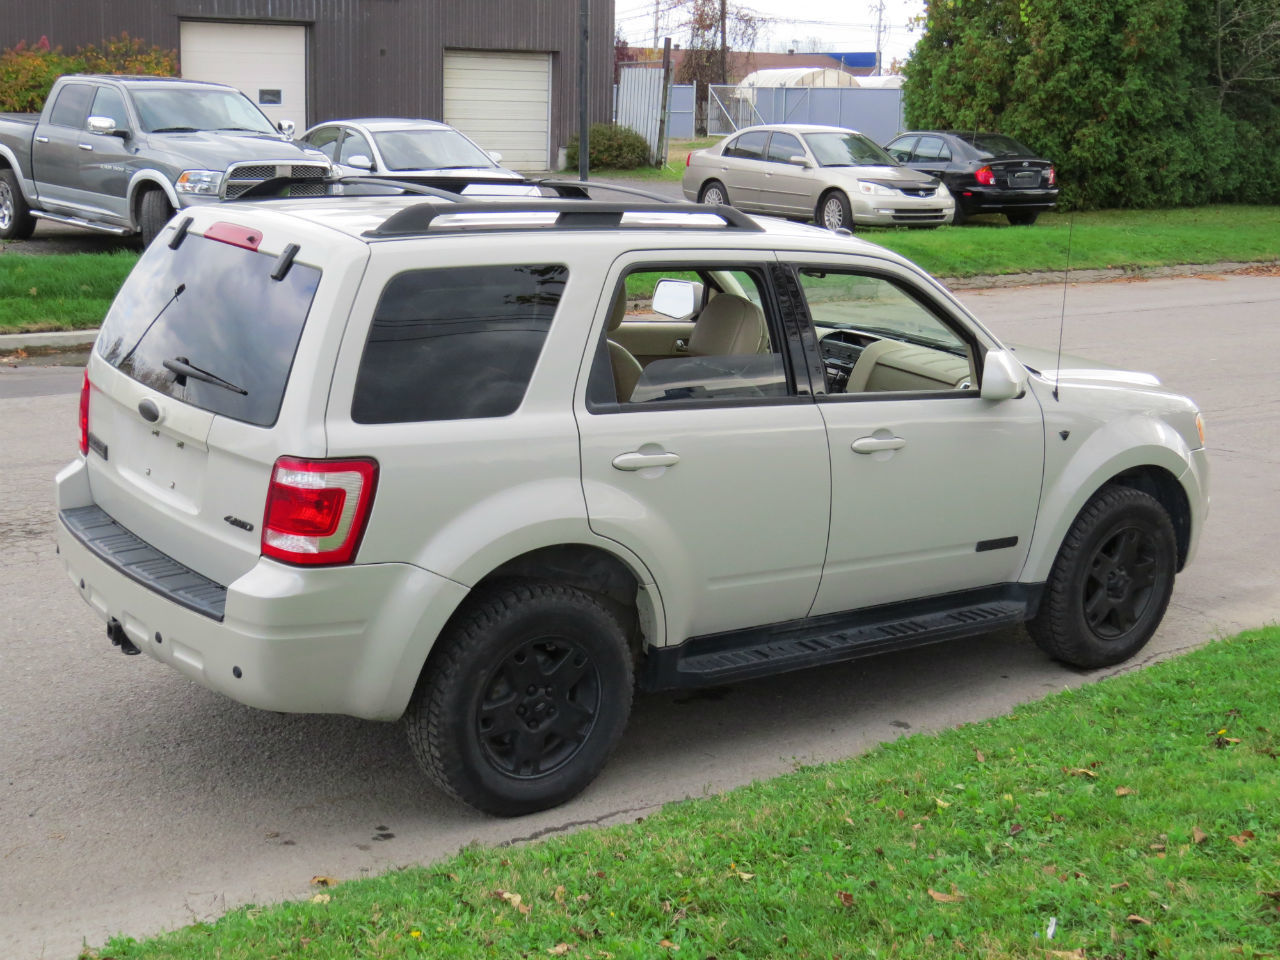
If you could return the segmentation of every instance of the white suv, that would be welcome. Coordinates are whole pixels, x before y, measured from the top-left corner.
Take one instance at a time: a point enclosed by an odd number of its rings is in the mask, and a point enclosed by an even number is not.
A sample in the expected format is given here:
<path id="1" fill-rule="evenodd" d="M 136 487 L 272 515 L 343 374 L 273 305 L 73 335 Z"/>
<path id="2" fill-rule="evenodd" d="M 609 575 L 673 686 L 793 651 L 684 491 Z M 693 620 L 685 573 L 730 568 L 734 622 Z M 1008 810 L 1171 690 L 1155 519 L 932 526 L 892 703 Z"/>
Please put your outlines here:
<path id="1" fill-rule="evenodd" d="M 590 784 L 623 732 L 634 691 L 717 684 L 980 633 L 1021 620 L 1049 655 L 1081 667 L 1117 663 L 1142 648 L 1163 617 L 1176 574 L 1191 557 L 1207 511 L 1207 466 L 1198 409 L 1148 376 L 1004 346 L 938 283 L 897 255 L 849 236 L 708 206 L 557 200 L 472 202 L 387 195 L 228 203 L 187 212 L 142 257 L 108 314 L 86 372 L 80 415 L 81 455 L 57 476 L 59 550 L 73 582 L 125 652 L 144 651 L 204 685 L 257 708 L 405 720 L 417 759 L 444 791 L 485 811 L 510 816 L 563 803 Z"/>

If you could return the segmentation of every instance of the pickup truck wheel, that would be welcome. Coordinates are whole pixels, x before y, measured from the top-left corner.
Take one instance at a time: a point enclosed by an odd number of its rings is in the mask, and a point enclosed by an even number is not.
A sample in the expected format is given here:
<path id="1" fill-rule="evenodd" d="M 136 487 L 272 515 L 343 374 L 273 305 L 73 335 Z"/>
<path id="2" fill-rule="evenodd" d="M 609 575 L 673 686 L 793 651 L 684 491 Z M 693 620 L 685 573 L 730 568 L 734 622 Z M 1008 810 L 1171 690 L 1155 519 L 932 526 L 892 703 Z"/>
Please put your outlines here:
<path id="1" fill-rule="evenodd" d="M 36 218 L 32 217 L 22 192 L 16 175 L 11 168 L 0 169 L 0 240 L 26 239 L 33 233 L 36 223 Z"/>
<path id="2" fill-rule="evenodd" d="M 406 715 L 409 742 L 419 763 L 438 786 L 452 797 L 483 811 L 500 816 L 515 816 L 557 806 L 581 792 L 598 774 L 621 735 L 629 715 L 633 686 L 632 664 L 624 630 L 616 615 L 596 597 L 573 587 L 543 583 L 520 583 L 487 590 L 474 597 L 440 638 Z"/>
<path id="3" fill-rule="evenodd" d="M 1070 529 L 1055 560 L 1038 613 L 1027 625 L 1028 632 L 1041 648 L 1056 659 L 1078 667 L 1092 668 L 1116 664 L 1131 657 L 1148 642 L 1162 620 L 1172 592 L 1177 555 L 1174 528 L 1167 512 L 1152 496 L 1131 487 L 1106 486 L 1083 508 Z"/>
<path id="4" fill-rule="evenodd" d="M 139 219 L 142 240 L 144 247 L 148 247 L 165 226 L 173 215 L 174 211 L 165 194 L 157 189 L 147 190 L 141 199 Z"/>

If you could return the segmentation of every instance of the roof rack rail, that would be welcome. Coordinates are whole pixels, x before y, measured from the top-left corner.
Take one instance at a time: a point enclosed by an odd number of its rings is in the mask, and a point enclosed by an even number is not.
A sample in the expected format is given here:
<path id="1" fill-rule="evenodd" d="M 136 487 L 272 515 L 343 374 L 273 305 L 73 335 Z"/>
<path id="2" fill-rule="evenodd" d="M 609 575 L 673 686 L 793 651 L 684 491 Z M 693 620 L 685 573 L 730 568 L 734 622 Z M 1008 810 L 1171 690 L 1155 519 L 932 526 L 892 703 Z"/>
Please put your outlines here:
<path id="1" fill-rule="evenodd" d="M 629 229 L 706 229 L 702 223 L 683 224 L 672 221 L 624 224 L 623 217 L 628 214 L 691 214 L 716 216 L 723 222 L 723 229 L 762 232 L 764 228 L 731 206 L 668 202 L 635 204 L 551 198 L 542 200 L 537 199 L 465 201 L 446 207 L 425 203 L 402 209 L 375 228 L 364 233 L 369 238 L 405 237 L 426 234 L 438 217 L 470 214 L 507 214 L 556 213 L 555 227 L 562 229 L 624 228 Z M 545 225 L 514 222 L 496 223 L 492 220 L 481 220 L 471 225 L 450 225 L 448 229 L 455 232 L 483 230 L 540 229 Z"/>
<path id="2" fill-rule="evenodd" d="M 258 182 L 234 198 L 224 198 L 222 202 L 238 202 L 242 200 L 290 199 L 289 188 L 296 185 L 314 186 L 321 183 L 327 186 L 344 184 L 382 186 L 408 193 L 433 197 L 457 202 L 462 197 L 460 193 L 418 183 L 390 179 L 358 176 L 343 176 L 322 179 L 291 177 L 275 177 Z M 326 192 L 323 196 L 342 196 Z"/>
<path id="3" fill-rule="evenodd" d="M 571 180 L 555 178 L 546 178 L 532 181 L 533 185 L 554 189 L 562 197 L 574 197 L 587 198 L 589 189 L 596 189 L 636 196 L 669 204 L 683 202 L 674 198 L 646 190 L 615 184 L 596 181 Z"/>

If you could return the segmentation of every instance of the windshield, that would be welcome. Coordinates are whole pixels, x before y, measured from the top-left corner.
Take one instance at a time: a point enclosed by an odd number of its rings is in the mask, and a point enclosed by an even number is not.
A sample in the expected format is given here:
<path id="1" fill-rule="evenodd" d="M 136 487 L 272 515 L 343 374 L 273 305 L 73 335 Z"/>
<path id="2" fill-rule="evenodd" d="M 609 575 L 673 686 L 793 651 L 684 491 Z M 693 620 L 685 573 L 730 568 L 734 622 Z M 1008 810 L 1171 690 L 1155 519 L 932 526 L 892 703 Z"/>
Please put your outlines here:
<path id="1" fill-rule="evenodd" d="M 978 152 L 982 159 L 988 159 L 1004 157 L 1032 157 L 1036 154 L 1024 145 L 1010 137 L 998 134 L 957 134 L 958 138 L 972 145 Z"/>
<path id="2" fill-rule="evenodd" d="M 139 382 L 202 409 L 263 427 L 276 421 L 295 351 L 321 274 L 318 269 L 295 262 L 281 281 L 270 278 L 277 258 L 188 233 L 176 252 L 163 243 L 153 244 L 142 256 L 117 296 L 103 324 L 95 349 L 107 362 Z"/>
<path id="3" fill-rule="evenodd" d="M 431 130 L 406 130 L 375 133 L 374 137 L 387 169 L 395 171 L 454 168 L 490 168 L 496 166 L 487 154 L 457 131 L 445 129 Z"/>
<path id="4" fill-rule="evenodd" d="M 821 166 L 879 165 L 884 166 L 899 166 L 900 164 L 881 148 L 867 137 L 854 132 L 842 133 L 809 133 L 804 136 L 812 152 Z"/>
<path id="5" fill-rule="evenodd" d="M 183 132 L 213 130 L 241 130 L 279 135 L 271 123 L 251 101 L 238 91 L 217 89 L 171 89 L 134 90 L 133 94 L 144 131 L 149 133 L 162 132 Z"/>

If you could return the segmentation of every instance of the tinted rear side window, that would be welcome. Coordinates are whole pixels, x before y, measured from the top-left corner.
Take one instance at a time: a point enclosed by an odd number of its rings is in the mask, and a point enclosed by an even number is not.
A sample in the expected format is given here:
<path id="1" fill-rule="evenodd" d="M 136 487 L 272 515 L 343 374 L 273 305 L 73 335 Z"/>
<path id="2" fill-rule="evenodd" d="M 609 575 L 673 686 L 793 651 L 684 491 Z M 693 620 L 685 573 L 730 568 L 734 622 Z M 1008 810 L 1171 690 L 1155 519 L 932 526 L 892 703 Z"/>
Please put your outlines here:
<path id="1" fill-rule="evenodd" d="M 295 262 L 282 281 L 271 278 L 275 257 L 190 234 L 175 251 L 163 243 L 153 244 L 138 262 L 116 298 L 104 322 L 97 343 L 97 352 L 109 363 L 144 384 L 202 409 L 260 426 L 271 426 L 276 420 L 300 335 L 320 278 L 319 269 Z M 182 375 L 165 366 L 165 360 L 198 368 L 226 382 L 230 387 Z"/>
<path id="2" fill-rule="evenodd" d="M 84 124 L 90 102 L 94 94 L 94 87 L 83 84 L 67 84 L 60 92 L 49 118 L 49 123 L 62 126 L 79 127 Z"/>
<path id="3" fill-rule="evenodd" d="M 390 280 L 378 303 L 358 372 L 351 417 L 358 423 L 384 423 L 500 417 L 514 412 L 521 403 L 563 291 L 568 270 L 560 265 L 515 265 L 422 270 L 403 273 Z"/>

